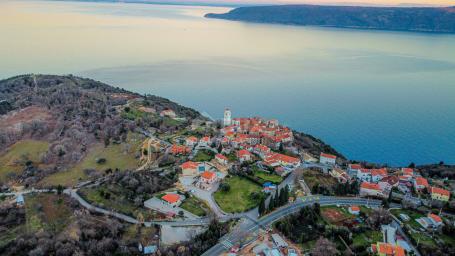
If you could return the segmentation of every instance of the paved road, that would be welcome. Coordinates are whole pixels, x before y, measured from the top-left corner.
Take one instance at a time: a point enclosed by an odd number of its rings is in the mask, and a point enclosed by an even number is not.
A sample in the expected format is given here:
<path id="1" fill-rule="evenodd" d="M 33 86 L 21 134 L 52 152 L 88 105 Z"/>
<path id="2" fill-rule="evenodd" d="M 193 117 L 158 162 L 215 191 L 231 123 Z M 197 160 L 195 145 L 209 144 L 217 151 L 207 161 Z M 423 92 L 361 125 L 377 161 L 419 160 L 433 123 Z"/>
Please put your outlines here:
<path id="1" fill-rule="evenodd" d="M 317 201 L 321 206 L 332 205 L 362 205 L 374 207 L 378 207 L 382 204 L 380 200 L 372 200 L 361 198 L 348 198 L 336 197 L 314 196 L 302 198 L 293 203 L 283 207 L 263 217 L 256 221 L 243 222 L 239 224 L 239 228 L 221 238 L 219 243 L 208 250 L 202 255 L 207 256 L 213 256 L 220 255 L 235 244 L 239 243 L 244 235 L 258 231 L 262 227 L 268 226 L 280 219 L 291 214 L 299 211 L 302 207 L 312 205 Z"/>

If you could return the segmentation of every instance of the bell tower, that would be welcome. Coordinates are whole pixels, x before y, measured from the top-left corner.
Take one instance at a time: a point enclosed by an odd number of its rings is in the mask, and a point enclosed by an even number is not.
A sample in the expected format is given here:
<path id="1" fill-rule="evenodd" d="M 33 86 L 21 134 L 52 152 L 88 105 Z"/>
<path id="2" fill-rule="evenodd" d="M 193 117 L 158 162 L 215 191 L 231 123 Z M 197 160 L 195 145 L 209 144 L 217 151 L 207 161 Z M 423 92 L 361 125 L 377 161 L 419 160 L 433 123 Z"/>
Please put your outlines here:
<path id="1" fill-rule="evenodd" d="M 224 111 L 224 120 L 223 122 L 224 126 L 230 126 L 232 123 L 231 114 L 231 110 L 228 108 L 227 107 Z"/>

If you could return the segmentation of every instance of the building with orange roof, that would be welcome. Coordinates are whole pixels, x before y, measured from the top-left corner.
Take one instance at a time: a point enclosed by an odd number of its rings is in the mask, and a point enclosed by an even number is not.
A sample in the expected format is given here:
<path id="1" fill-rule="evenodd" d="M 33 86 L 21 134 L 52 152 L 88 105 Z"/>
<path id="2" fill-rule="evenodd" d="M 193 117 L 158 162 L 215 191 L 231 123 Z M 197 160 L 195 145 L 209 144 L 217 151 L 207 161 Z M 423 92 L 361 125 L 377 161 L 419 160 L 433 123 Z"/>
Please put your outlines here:
<path id="1" fill-rule="evenodd" d="M 252 159 L 252 155 L 248 150 L 244 149 L 237 151 L 237 156 L 240 162 L 251 161 Z"/>
<path id="2" fill-rule="evenodd" d="M 165 195 L 161 198 L 165 203 L 166 203 L 174 207 L 180 205 L 181 203 L 181 199 L 180 195 L 179 195 L 175 193 L 169 193 Z"/>
<path id="3" fill-rule="evenodd" d="M 228 163 L 228 158 L 225 156 L 221 154 L 217 154 L 216 153 L 215 158 L 220 164 L 225 165 Z"/>
<path id="4" fill-rule="evenodd" d="M 435 187 L 431 187 L 430 189 L 431 197 L 432 199 L 446 202 L 449 201 L 450 197 L 450 192 L 447 190 L 441 188 Z"/>
<path id="5" fill-rule="evenodd" d="M 187 161 L 180 165 L 180 166 L 182 170 L 182 175 L 185 176 L 193 176 L 197 174 L 198 173 L 198 169 L 199 163 L 190 161 Z"/>
<path id="6" fill-rule="evenodd" d="M 173 144 L 175 145 L 172 145 L 170 150 L 171 154 L 176 155 L 183 155 L 187 154 L 191 152 L 190 148 L 186 147 L 188 146 Z"/>
<path id="7" fill-rule="evenodd" d="M 387 169 L 385 168 L 382 168 L 378 169 L 371 169 L 371 178 L 372 182 L 377 182 L 388 176 Z"/>
<path id="8" fill-rule="evenodd" d="M 427 179 L 426 179 L 422 177 L 416 177 L 413 182 L 414 188 L 419 191 L 429 187 L 429 185 Z"/>
<path id="9" fill-rule="evenodd" d="M 349 213 L 353 214 L 354 215 L 358 215 L 360 212 L 360 207 L 356 205 L 353 205 L 348 208 Z"/>
<path id="10" fill-rule="evenodd" d="M 262 144 L 259 144 L 254 147 L 253 152 L 260 156 L 263 160 L 265 157 L 265 156 L 271 152 L 271 149 L 268 147 Z"/>
<path id="11" fill-rule="evenodd" d="M 435 214 L 430 213 L 426 216 L 428 217 L 422 217 L 415 220 L 418 223 L 423 227 L 426 229 L 431 230 L 437 229 L 443 225 L 443 222 L 441 217 Z"/>
<path id="12" fill-rule="evenodd" d="M 379 184 L 367 182 L 362 182 L 360 186 L 360 196 L 366 197 L 367 196 L 379 197 L 384 198 L 386 197 L 385 193 L 384 193 Z"/>
<path id="13" fill-rule="evenodd" d="M 211 140 L 209 136 L 204 136 L 204 137 L 200 139 L 199 144 L 200 146 L 204 146 L 206 147 L 210 146 Z"/>
<path id="14" fill-rule="evenodd" d="M 192 148 L 193 147 L 197 144 L 198 140 L 195 136 L 191 136 L 187 138 L 186 137 L 185 144 L 185 145 Z"/>
<path id="15" fill-rule="evenodd" d="M 406 254 L 404 249 L 400 246 L 382 242 L 378 242 L 377 244 L 372 244 L 371 247 L 372 250 L 375 255 L 384 256 L 405 256 Z"/>
<path id="16" fill-rule="evenodd" d="M 323 153 L 321 151 L 320 158 L 319 162 L 322 164 L 335 165 L 336 161 L 336 158 L 338 158 L 334 155 Z"/>
<path id="17" fill-rule="evenodd" d="M 409 176 L 413 176 L 414 174 L 414 169 L 412 168 L 402 168 L 401 171 L 402 171 L 402 175 Z"/>
<path id="18" fill-rule="evenodd" d="M 215 172 L 208 171 L 204 171 L 201 175 L 201 182 L 205 183 L 210 184 L 216 181 L 217 176 Z"/>

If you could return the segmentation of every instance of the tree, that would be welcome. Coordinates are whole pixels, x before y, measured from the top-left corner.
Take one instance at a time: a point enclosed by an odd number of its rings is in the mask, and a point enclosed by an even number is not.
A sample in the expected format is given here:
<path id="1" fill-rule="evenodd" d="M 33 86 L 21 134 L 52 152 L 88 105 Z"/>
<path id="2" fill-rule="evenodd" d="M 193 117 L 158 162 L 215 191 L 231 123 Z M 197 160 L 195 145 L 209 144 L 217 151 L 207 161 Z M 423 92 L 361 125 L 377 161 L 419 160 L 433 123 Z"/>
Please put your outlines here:
<path id="1" fill-rule="evenodd" d="M 61 195 L 64 189 L 62 185 L 59 184 L 57 187 L 57 194 L 60 195 Z"/>
<path id="2" fill-rule="evenodd" d="M 274 201 L 274 206 L 277 207 L 281 206 L 280 204 L 280 200 L 279 191 L 277 187 L 275 194 Z"/>
<path id="3" fill-rule="evenodd" d="M 259 215 L 263 215 L 265 211 L 265 200 L 263 197 L 260 202 L 258 207 L 258 211 Z"/>
<path id="4" fill-rule="evenodd" d="M 389 224 L 392 220 L 391 214 L 385 209 L 384 208 L 381 208 L 373 210 L 368 219 L 368 221 L 373 228 L 375 229 L 379 229 L 379 227 L 383 224 Z"/>
<path id="5" fill-rule="evenodd" d="M 270 212 L 272 212 L 274 210 L 275 206 L 275 198 L 272 196 L 269 201 L 268 210 Z"/>
<path id="6" fill-rule="evenodd" d="M 327 239 L 322 237 L 320 237 L 317 241 L 314 247 L 311 252 L 311 255 L 314 256 L 330 256 L 338 254 L 338 249 L 337 251 L 336 246 L 334 243 Z"/>
<path id="7" fill-rule="evenodd" d="M 413 162 L 411 162 L 408 167 L 411 168 L 415 168 L 415 163 Z"/>
<path id="8" fill-rule="evenodd" d="M 221 153 L 223 148 L 221 143 L 220 143 L 217 150 L 219 154 L 220 153 Z"/>

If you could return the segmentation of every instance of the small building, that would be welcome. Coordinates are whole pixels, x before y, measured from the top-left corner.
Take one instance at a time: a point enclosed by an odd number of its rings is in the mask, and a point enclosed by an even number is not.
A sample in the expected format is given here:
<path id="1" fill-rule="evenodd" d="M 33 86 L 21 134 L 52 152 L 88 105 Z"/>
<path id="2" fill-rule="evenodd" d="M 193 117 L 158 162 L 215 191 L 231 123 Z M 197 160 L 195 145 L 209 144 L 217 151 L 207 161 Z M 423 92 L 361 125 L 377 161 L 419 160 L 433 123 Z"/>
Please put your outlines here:
<path id="1" fill-rule="evenodd" d="M 369 169 L 362 168 L 358 170 L 357 174 L 357 178 L 362 181 L 369 182 L 371 182 L 371 170 Z"/>
<path id="2" fill-rule="evenodd" d="M 371 249 L 374 255 L 385 256 L 405 256 L 406 254 L 404 249 L 400 246 L 382 242 L 378 242 L 377 244 L 373 244 L 371 245 Z"/>
<path id="3" fill-rule="evenodd" d="M 386 168 L 381 168 L 379 169 L 371 169 L 371 181 L 373 182 L 377 182 L 388 176 Z"/>
<path id="4" fill-rule="evenodd" d="M 204 136 L 204 137 L 200 139 L 199 144 L 200 146 L 204 146 L 206 147 L 210 146 L 211 142 L 211 141 L 210 137 L 206 136 Z"/>
<path id="5" fill-rule="evenodd" d="M 362 182 L 360 186 L 360 196 L 369 196 L 385 198 L 386 196 L 383 192 L 379 184 L 367 182 Z"/>
<path id="6" fill-rule="evenodd" d="M 276 247 L 281 248 L 279 249 L 286 248 L 289 246 L 287 242 L 285 241 L 284 240 L 279 234 L 275 233 L 271 235 L 273 241 Z"/>
<path id="7" fill-rule="evenodd" d="M 349 164 L 348 169 L 348 175 L 351 177 L 357 177 L 357 174 L 360 169 L 362 169 L 362 166 L 359 164 Z"/>
<path id="8" fill-rule="evenodd" d="M 423 217 L 416 219 L 416 222 L 420 224 L 423 228 L 430 230 L 437 229 L 443 225 L 442 218 L 437 215 L 429 213 L 427 217 Z"/>
<path id="9" fill-rule="evenodd" d="M 192 176 L 197 175 L 198 171 L 198 169 L 199 163 L 190 161 L 188 161 L 179 166 L 182 168 L 182 175 L 185 176 Z"/>
<path id="10" fill-rule="evenodd" d="M 252 159 L 252 155 L 248 150 L 242 149 L 237 152 L 237 156 L 240 162 L 251 161 Z"/>
<path id="11" fill-rule="evenodd" d="M 254 147 L 253 152 L 258 155 L 263 159 L 271 152 L 271 149 L 268 147 L 262 144 L 259 144 Z"/>
<path id="12" fill-rule="evenodd" d="M 174 144 L 175 145 L 172 145 L 170 150 L 171 154 L 176 155 L 183 155 L 188 154 L 192 151 L 187 146 Z"/>
<path id="13" fill-rule="evenodd" d="M 201 174 L 200 180 L 202 183 L 211 184 L 216 181 L 217 176 L 215 172 L 207 171 L 206 171 Z"/>
<path id="14" fill-rule="evenodd" d="M 165 195 L 161 198 L 163 201 L 163 202 L 168 204 L 173 207 L 179 206 L 181 203 L 181 199 L 180 195 L 179 195 L 175 193 L 170 193 Z"/>
<path id="15" fill-rule="evenodd" d="M 400 219 L 405 222 L 409 221 L 410 219 L 410 217 L 406 214 L 403 213 L 399 214 Z"/>
<path id="16" fill-rule="evenodd" d="M 276 190 L 277 186 L 271 182 L 265 182 L 263 185 L 263 192 L 268 193 L 270 193 Z"/>
<path id="17" fill-rule="evenodd" d="M 225 156 L 221 154 L 217 154 L 216 153 L 215 158 L 218 162 L 219 163 L 223 165 L 227 165 L 228 163 L 228 158 Z"/>
<path id="18" fill-rule="evenodd" d="M 436 187 L 431 187 L 430 189 L 431 197 L 432 199 L 446 202 L 449 201 L 450 196 L 450 192 L 447 190 Z"/>
<path id="19" fill-rule="evenodd" d="M 418 191 L 420 191 L 424 189 L 429 187 L 429 185 L 427 179 L 426 179 L 422 177 L 416 177 L 413 182 L 414 188 Z"/>
<path id="20" fill-rule="evenodd" d="M 411 168 L 403 168 L 401 169 L 402 175 L 407 176 L 412 176 L 410 177 L 414 176 L 414 170 Z"/>
<path id="21" fill-rule="evenodd" d="M 349 213 L 353 214 L 354 215 L 359 215 L 360 211 L 360 207 L 355 205 L 351 206 L 348 208 Z"/>
<path id="22" fill-rule="evenodd" d="M 198 140 L 195 136 L 191 136 L 187 138 L 186 137 L 185 144 L 185 145 L 191 148 L 192 148 L 197 144 Z"/>
<path id="23" fill-rule="evenodd" d="M 338 158 L 334 155 L 323 153 L 320 154 L 320 158 L 319 162 L 322 164 L 335 165 L 336 161 L 336 158 Z"/>

